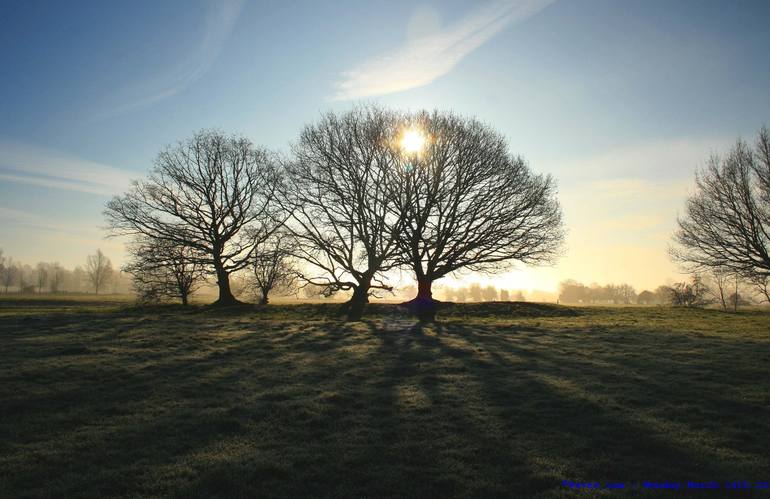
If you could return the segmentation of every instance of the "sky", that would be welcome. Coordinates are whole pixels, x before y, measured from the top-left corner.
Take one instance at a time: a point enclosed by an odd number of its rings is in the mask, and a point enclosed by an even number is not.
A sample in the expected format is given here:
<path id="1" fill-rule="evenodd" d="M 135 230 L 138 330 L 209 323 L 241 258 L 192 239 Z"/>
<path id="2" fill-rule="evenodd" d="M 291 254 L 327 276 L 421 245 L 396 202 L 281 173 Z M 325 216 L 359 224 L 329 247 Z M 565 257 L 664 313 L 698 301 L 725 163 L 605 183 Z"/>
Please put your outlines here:
<path id="1" fill-rule="evenodd" d="M 161 148 L 206 127 L 245 135 L 258 145 L 285 151 L 304 125 L 326 111 L 345 111 L 360 102 L 374 102 L 402 110 L 440 109 L 478 118 L 506 136 L 512 152 L 524 157 L 534 171 L 555 176 L 568 234 L 563 256 L 553 268 L 522 268 L 491 277 L 463 277 L 508 288 L 553 290 L 567 277 L 588 283 L 628 282 L 640 290 L 683 278 L 666 254 L 678 217 L 693 186 L 693 173 L 712 153 L 725 152 L 737 138 L 751 139 L 770 119 L 770 66 L 768 62 L 770 1 L 628 0 L 332 1 L 169 0 L 132 2 L 3 0 L 0 8 L 0 249 L 22 262 L 57 261 L 69 267 L 82 264 L 99 247 L 118 264 L 123 260 L 123 241 L 105 238 L 102 210 L 111 196 L 123 192 L 131 179 L 144 177 Z"/>

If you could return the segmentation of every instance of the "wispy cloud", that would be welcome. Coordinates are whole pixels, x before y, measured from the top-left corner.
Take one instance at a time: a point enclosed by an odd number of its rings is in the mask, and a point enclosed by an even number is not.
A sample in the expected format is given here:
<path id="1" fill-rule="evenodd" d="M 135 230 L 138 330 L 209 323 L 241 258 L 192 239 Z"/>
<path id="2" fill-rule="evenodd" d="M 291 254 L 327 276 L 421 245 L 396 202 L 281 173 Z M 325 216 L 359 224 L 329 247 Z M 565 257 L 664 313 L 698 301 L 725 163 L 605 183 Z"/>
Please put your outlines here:
<path id="1" fill-rule="evenodd" d="M 524 20 L 540 11 L 555 0 L 505 0 L 495 2 L 468 15 L 453 25 L 443 30 L 408 41 L 406 45 L 396 50 L 379 56 L 353 69 L 343 73 L 343 79 L 338 84 L 333 100 L 347 100 L 393 93 L 425 85 L 447 73 L 465 57 L 509 25 Z"/>
<path id="2" fill-rule="evenodd" d="M 70 190 L 108 196 L 124 191 L 129 185 L 132 176 L 129 172 L 109 166 L 71 156 L 61 152 L 37 146 L 8 141 L 0 139 L 0 180 L 57 189 Z"/>
<path id="3" fill-rule="evenodd" d="M 221 52 L 226 41 L 232 30 L 244 4 L 244 0 L 219 0 L 210 4 L 210 8 L 206 18 L 204 31 L 199 44 L 177 64 L 171 67 L 167 71 L 154 75 L 140 83 L 135 84 L 118 91 L 119 97 L 122 103 L 96 115 L 95 119 L 101 119 L 122 114 L 143 107 L 150 105 L 175 95 L 184 90 L 207 73 L 211 68 Z"/>

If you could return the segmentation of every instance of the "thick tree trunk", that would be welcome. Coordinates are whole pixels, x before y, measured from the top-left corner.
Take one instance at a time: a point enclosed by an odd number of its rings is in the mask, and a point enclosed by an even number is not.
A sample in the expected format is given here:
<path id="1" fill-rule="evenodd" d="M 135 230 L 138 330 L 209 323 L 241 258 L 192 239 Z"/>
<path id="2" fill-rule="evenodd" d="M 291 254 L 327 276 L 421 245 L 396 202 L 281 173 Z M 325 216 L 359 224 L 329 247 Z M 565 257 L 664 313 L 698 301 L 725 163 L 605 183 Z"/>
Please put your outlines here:
<path id="1" fill-rule="evenodd" d="M 355 288 L 350 300 L 346 304 L 346 308 L 348 320 L 357 321 L 361 319 L 368 300 L 368 295 L 370 288 L 370 283 L 362 283 L 356 288 Z"/>
<path id="2" fill-rule="evenodd" d="M 261 296 L 259 302 L 260 305 L 267 305 L 269 302 L 268 292 L 264 290 L 261 290 Z"/>
<path id="3" fill-rule="evenodd" d="M 425 323 L 434 322 L 439 302 L 433 299 L 432 294 L 432 284 L 433 280 L 423 277 L 417 278 L 418 288 L 417 296 L 413 299 L 403 304 L 408 307 L 410 311 L 418 317 L 419 321 Z"/>
<path id="4" fill-rule="evenodd" d="M 418 290 L 416 298 L 418 300 L 423 300 L 433 301 L 432 294 L 432 281 L 425 278 L 421 278 L 423 279 L 418 279 Z"/>
<path id="5" fill-rule="evenodd" d="M 219 306 L 227 306 L 241 303 L 233 296 L 230 286 L 229 277 L 229 273 L 224 270 L 221 266 L 217 266 L 216 270 L 217 276 L 217 283 L 219 291 L 219 296 L 214 305 Z"/>

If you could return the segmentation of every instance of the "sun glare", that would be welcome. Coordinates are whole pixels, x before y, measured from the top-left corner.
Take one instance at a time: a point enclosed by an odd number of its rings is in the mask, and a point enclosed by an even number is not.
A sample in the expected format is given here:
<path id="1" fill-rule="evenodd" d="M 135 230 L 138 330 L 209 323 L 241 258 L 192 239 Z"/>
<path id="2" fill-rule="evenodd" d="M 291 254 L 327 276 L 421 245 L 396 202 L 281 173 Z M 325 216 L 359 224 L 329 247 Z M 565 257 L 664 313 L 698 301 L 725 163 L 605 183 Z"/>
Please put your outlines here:
<path id="1" fill-rule="evenodd" d="M 414 129 L 409 129 L 404 132 L 400 142 L 401 148 L 407 153 L 412 154 L 421 152 L 425 145 L 426 139 L 421 131 Z"/>

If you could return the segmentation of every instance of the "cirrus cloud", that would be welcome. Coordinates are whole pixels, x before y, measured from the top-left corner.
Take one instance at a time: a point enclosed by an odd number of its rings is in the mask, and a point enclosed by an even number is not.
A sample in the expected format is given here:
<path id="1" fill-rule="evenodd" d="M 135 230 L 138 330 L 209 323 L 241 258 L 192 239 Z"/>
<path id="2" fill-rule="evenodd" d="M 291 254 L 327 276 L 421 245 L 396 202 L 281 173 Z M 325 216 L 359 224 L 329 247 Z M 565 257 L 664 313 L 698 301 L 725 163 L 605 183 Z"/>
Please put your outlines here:
<path id="1" fill-rule="evenodd" d="M 410 40 L 403 47 L 379 56 L 343 73 L 332 100 L 348 100 L 392 93 L 426 85 L 449 72 L 465 57 L 505 28 L 530 17 L 548 6 L 553 0 L 506 0 L 496 2 L 475 11 L 445 29 Z"/>

